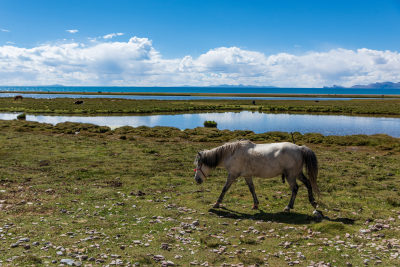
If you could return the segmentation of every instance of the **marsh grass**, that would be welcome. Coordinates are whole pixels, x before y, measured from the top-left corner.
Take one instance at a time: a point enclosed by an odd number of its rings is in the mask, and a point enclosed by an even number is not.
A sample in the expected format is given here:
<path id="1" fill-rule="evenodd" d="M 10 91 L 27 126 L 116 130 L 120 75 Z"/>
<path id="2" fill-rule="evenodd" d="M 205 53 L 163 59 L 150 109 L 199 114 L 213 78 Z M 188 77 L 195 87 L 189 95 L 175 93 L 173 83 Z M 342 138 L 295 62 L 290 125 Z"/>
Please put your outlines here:
<path id="1" fill-rule="evenodd" d="M 237 111 L 246 110 L 258 112 L 285 113 L 325 113 L 354 115 L 358 114 L 367 115 L 375 115 L 396 116 L 400 115 L 400 99 L 358 99 L 345 101 L 339 100 L 320 101 L 304 100 L 257 100 L 257 104 L 253 105 L 251 100 L 192 100 L 188 101 L 146 100 L 111 99 L 103 98 L 83 98 L 84 103 L 80 105 L 74 105 L 75 99 L 67 98 L 42 99 L 24 98 L 23 101 L 14 101 L 13 98 L 0 98 L 0 112 L 20 112 L 40 114 L 119 114 L 125 114 L 179 112 L 184 112 Z"/>
<path id="2" fill-rule="evenodd" d="M 301 266 L 320 261 L 329 262 L 333 265 L 343 266 L 349 261 L 361 267 L 365 258 L 380 257 L 383 266 L 399 265 L 399 260 L 390 256 L 397 251 L 396 242 L 400 239 L 398 213 L 400 169 L 400 140 L 384 135 L 338 137 L 295 133 L 296 143 L 307 145 L 316 152 L 320 167 L 318 182 L 322 195 L 318 201 L 325 218 L 320 222 L 314 219 L 305 188 L 301 183 L 293 213 L 282 213 L 290 198 L 289 186 L 282 183 L 280 178 L 254 180 L 256 191 L 260 200 L 260 210 L 253 211 L 251 196 L 244 181 L 239 180 L 226 195 L 223 209 L 211 209 L 226 179 L 226 171 L 218 168 L 200 187 L 193 179 L 193 160 L 198 151 L 215 147 L 227 141 L 245 138 L 260 142 L 291 141 L 291 136 L 286 133 L 273 133 L 255 134 L 250 131 L 221 131 L 217 129 L 199 128 L 182 131 L 175 128 L 124 127 L 113 130 L 96 126 L 71 123 L 52 125 L 15 120 L 11 121 L 0 121 L 0 239 L 0 259 L 3 265 L 49 264 L 53 260 L 68 258 L 78 260 L 83 254 L 105 262 L 96 264 L 110 264 L 117 254 L 124 263 L 138 262 L 142 265 L 161 265 L 154 260 L 154 255 L 160 255 L 180 266 L 187 266 L 191 262 L 208 262 L 218 266 L 224 263 L 262 264 L 266 261 L 272 266 L 286 265 L 290 261 L 299 260 Z M 388 224 L 390 228 L 364 235 L 360 231 L 377 223 Z M 29 237 L 30 250 L 22 246 L 10 247 L 23 237 Z M 386 251 L 371 248 L 373 243 L 387 247 Z M 65 256 L 55 254 L 60 246 L 66 249 Z M 169 243 L 171 250 L 161 249 L 161 243 Z M 190 226 L 195 219 L 200 223 L 194 228 Z M 290 242 L 290 247 L 282 247 L 281 242 Z M 337 244 L 337 240 L 345 240 L 345 244 Z M 298 251 L 305 257 L 298 259 Z M 32 242 L 39 242 L 39 246 L 33 246 Z M 216 253 L 225 247 L 222 253 Z M 349 245 L 356 244 L 356 249 Z"/>

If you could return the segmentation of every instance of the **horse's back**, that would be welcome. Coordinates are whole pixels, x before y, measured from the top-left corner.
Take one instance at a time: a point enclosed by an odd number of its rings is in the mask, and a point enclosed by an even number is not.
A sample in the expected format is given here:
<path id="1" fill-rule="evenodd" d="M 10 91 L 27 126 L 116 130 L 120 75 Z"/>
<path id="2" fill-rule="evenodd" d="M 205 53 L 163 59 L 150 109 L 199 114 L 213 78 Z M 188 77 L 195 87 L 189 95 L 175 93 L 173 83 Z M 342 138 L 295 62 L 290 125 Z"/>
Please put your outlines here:
<path id="1" fill-rule="evenodd" d="M 296 153 L 300 151 L 300 147 L 292 143 L 286 142 L 282 142 L 280 143 L 259 144 L 258 144 L 254 146 L 253 151 L 255 153 L 259 153 L 268 156 L 270 155 L 275 157 L 283 154 L 290 153 Z"/>
<path id="2" fill-rule="evenodd" d="M 302 164 L 301 148 L 294 144 L 286 142 L 282 143 L 256 144 L 245 146 L 242 151 L 238 153 L 232 163 L 234 163 L 236 169 L 240 168 L 243 175 L 266 177 L 274 177 L 281 174 L 284 171 L 295 168 L 299 168 Z"/>

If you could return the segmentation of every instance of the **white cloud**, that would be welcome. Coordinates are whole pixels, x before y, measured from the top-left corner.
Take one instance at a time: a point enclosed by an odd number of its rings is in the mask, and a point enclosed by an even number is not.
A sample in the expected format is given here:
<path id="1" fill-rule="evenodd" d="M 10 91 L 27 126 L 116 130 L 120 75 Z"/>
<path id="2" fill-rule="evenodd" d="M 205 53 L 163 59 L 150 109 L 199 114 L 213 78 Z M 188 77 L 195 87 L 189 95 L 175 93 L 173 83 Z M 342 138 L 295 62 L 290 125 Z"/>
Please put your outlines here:
<path id="1" fill-rule="evenodd" d="M 268 85 L 286 87 L 319 87 L 337 84 L 347 86 L 387 81 L 400 81 L 400 54 L 395 51 L 382 51 L 363 48 L 358 50 L 336 49 L 324 52 L 316 52 L 312 51 L 301 55 L 282 53 L 267 55 L 260 52 L 246 50 L 236 47 L 219 47 L 208 51 L 195 58 L 189 55 L 181 58 L 165 59 L 153 46 L 151 39 L 134 37 L 127 41 L 123 42 L 99 40 L 85 44 L 75 42 L 60 44 L 48 44 L 30 48 L 21 48 L 11 44 L 0 47 L 0 85 L 38 85 L 53 84 L 76 85 L 114 85 L 137 86 L 179 86 L 183 85 L 202 86 L 225 84 L 234 85 Z"/>
<path id="2" fill-rule="evenodd" d="M 0 28 L 0 31 L 3 32 L 10 32 L 10 30 L 2 28 Z"/>
<path id="3" fill-rule="evenodd" d="M 121 36 L 125 34 L 123 33 L 109 33 L 111 34 L 104 35 L 103 38 L 106 39 L 110 39 L 117 36 Z"/>
<path id="4" fill-rule="evenodd" d="M 78 30 L 76 29 L 72 29 L 68 30 L 65 30 L 68 32 L 72 34 L 74 34 L 78 32 Z"/>

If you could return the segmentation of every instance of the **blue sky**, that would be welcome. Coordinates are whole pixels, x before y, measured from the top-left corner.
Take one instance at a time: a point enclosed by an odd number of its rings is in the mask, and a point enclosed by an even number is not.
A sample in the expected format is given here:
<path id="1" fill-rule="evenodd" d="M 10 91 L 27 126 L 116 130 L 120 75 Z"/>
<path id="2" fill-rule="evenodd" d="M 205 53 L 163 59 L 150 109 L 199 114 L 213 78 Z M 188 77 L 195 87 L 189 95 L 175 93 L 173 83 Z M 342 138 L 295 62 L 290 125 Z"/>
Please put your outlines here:
<path id="1" fill-rule="evenodd" d="M 164 77 L 166 85 L 188 85 L 189 70 L 192 75 L 201 74 L 193 85 L 228 84 L 241 84 L 295 86 L 312 86 L 331 85 L 336 83 L 347 84 L 355 82 L 373 82 L 388 79 L 400 80 L 394 73 L 398 65 L 389 64 L 378 72 L 365 74 L 370 68 L 363 63 L 364 56 L 359 50 L 364 48 L 381 54 L 379 58 L 370 59 L 377 62 L 387 62 L 393 56 L 397 57 L 400 41 L 400 1 L 383 0 L 379 1 L 255 1 L 222 0 L 206 1 L 171 1 L 165 0 L 153 1 L 55 0 L 0 0 L 0 52 L 11 64 L 22 58 L 30 58 L 15 65 L 13 71 L 0 71 L 0 83 L 14 80 L 5 78 L 18 76 L 18 69 L 31 68 L 29 72 L 22 73 L 34 83 L 57 82 L 81 85 L 87 82 L 91 84 L 126 85 L 161 85 Z M 108 45 L 117 49 L 119 43 L 129 43 L 132 37 L 145 38 L 147 47 L 139 53 L 153 53 L 140 59 L 136 57 L 126 65 L 151 58 L 153 63 L 163 59 L 168 66 L 158 66 L 158 68 L 175 68 L 182 72 L 182 64 L 186 66 L 185 79 L 177 80 L 160 71 L 151 72 L 147 64 L 127 69 L 108 58 L 99 59 L 106 69 L 96 73 L 92 68 L 92 78 L 79 79 L 78 71 L 83 73 L 84 69 L 68 69 L 66 73 L 59 73 L 50 80 L 46 80 L 38 73 L 46 68 L 46 47 L 52 51 L 59 49 L 80 55 L 92 53 L 88 50 L 83 51 L 82 46 L 99 49 Z M 318 77 L 309 77 L 311 72 L 310 59 L 305 63 L 303 58 L 311 54 L 325 53 L 328 61 L 331 52 L 339 49 L 346 58 L 352 51 L 360 65 L 356 70 L 334 66 L 334 73 L 321 72 Z M 301 84 L 294 84 L 296 76 L 288 77 L 289 83 L 284 83 L 285 76 L 276 75 L 282 70 L 267 68 L 250 71 L 259 57 L 265 57 L 264 62 L 257 62 L 258 66 L 279 64 L 283 61 L 292 60 L 308 66 L 310 73 L 298 73 Z M 52 63 L 65 65 L 68 57 L 56 62 L 54 54 L 50 59 Z M 141 76 L 137 83 L 126 79 L 129 74 Z M 39 48 L 42 58 L 41 64 L 33 54 Z M 94 78 L 105 73 L 109 76 L 103 79 Z M 281 57 L 277 63 L 271 63 L 275 56 Z M 76 48 L 64 47 L 69 44 L 78 44 Z M 17 55 L 14 61 L 10 62 L 10 54 Z M 388 75 L 384 73 L 394 68 L 393 73 Z M 349 78 L 355 71 L 358 78 Z M 31 49 L 29 54 L 20 48 Z M 269 79 L 260 79 L 266 75 L 271 75 Z M 127 47 L 125 53 L 134 53 Z M 154 74 L 160 76 L 156 83 Z M 135 48 L 141 47 L 135 40 Z M 282 53 L 289 55 L 282 59 Z M 170 75 L 177 74 L 172 69 Z M 295 69 L 292 65 L 287 71 Z M 238 67 L 233 70 L 231 65 Z M 76 76 L 68 77 L 72 73 Z"/>

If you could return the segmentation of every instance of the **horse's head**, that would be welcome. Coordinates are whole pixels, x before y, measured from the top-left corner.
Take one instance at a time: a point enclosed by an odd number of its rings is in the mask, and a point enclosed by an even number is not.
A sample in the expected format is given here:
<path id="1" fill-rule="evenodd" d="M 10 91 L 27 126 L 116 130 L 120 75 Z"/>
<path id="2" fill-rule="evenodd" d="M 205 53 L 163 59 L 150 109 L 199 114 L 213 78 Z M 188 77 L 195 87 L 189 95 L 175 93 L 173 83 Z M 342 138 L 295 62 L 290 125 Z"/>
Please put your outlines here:
<path id="1" fill-rule="evenodd" d="M 196 168 L 194 169 L 195 173 L 195 177 L 194 178 L 197 183 L 200 184 L 204 181 L 207 176 L 210 169 L 207 165 L 203 164 L 202 159 L 202 153 L 200 152 L 198 152 L 195 161 Z"/>

